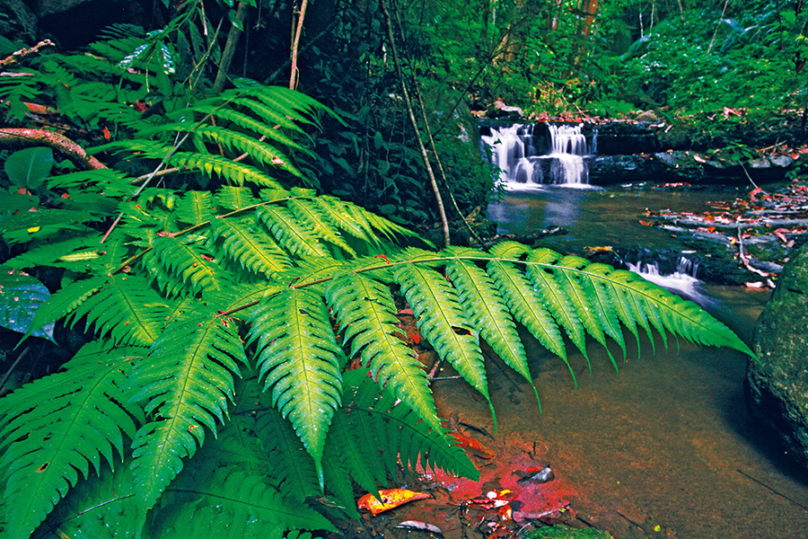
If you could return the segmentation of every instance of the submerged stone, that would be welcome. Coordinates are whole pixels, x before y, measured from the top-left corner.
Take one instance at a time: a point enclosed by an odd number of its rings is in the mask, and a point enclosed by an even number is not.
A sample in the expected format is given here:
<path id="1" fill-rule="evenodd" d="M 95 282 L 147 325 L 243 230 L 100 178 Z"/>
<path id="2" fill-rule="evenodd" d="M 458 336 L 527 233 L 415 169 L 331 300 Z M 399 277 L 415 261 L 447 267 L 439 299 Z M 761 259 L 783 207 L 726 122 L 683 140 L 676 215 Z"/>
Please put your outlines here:
<path id="1" fill-rule="evenodd" d="M 777 433 L 788 449 L 788 453 L 797 461 L 808 468 L 808 246 L 803 246 L 784 267 L 774 294 L 758 320 L 755 332 L 753 348 L 760 359 L 760 364 L 750 360 L 747 374 L 747 395 L 749 407 L 753 417 Z"/>

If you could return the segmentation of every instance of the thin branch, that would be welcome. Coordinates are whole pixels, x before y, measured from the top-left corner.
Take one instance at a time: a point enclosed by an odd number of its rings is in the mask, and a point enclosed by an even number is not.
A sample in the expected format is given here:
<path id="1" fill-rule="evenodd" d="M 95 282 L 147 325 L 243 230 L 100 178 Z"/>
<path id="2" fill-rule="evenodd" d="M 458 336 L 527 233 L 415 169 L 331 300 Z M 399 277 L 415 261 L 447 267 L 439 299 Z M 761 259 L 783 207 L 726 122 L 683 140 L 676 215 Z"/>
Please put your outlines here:
<path id="1" fill-rule="evenodd" d="M 0 129 L 0 147 L 8 146 L 21 143 L 25 145 L 43 145 L 51 147 L 64 155 L 83 168 L 90 170 L 103 169 L 108 168 L 97 159 L 87 154 L 85 150 L 75 142 L 64 135 L 54 132 L 39 129 L 17 128 Z"/>
<path id="2" fill-rule="evenodd" d="M 406 106 L 411 125 L 415 135 L 426 171 L 429 177 L 432 188 L 438 208 L 444 234 L 444 240 L 445 246 L 450 246 L 450 238 L 448 220 L 439 187 L 433 170 L 416 121 L 411 101 L 404 76 L 402 71 L 392 27 L 392 23 L 386 2 L 385 0 L 380 0 L 380 6 L 384 14 L 388 37 L 397 73 L 402 89 L 404 101 Z"/>
<path id="3" fill-rule="evenodd" d="M 214 85 L 214 92 L 221 93 L 228 79 L 227 72 L 231 63 L 242 31 L 240 27 L 233 23 L 228 33 L 228 35 L 225 46 L 219 65 L 219 70 Z M 241 1 L 238 5 L 236 13 L 236 19 L 241 26 L 244 27 L 247 15 L 247 2 Z"/>
<path id="4" fill-rule="evenodd" d="M 297 24 L 291 48 L 291 70 L 289 88 L 293 90 L 296 89 L 299 77 L 297 61 L 298 63 L 298 51 L 299 43 L 303 28 L 303 24 L 305 16 L 308 0 L 303 0 L 298 15 Z"/>
<path id="5" fill-rule="evenodd" d="M 26 356 L 30 349 L 30 347 L 26 347 L 20 354 L 15 361 L 11 366 L 0 382 L 0 390 L 2 390 L 15 369 L 22 359 Z"/>
<path id="6" fill-rule="evenodd" d="M 49 39 L 45 39 L 33 47 L 21 49 L 8 56 L 0 61 L 0 67 L 6 67 L 17 62 L 21 59 L 28 55 L 39 52 L 40 49 L 45 46 L 55 46 L 53 42 Z"/>

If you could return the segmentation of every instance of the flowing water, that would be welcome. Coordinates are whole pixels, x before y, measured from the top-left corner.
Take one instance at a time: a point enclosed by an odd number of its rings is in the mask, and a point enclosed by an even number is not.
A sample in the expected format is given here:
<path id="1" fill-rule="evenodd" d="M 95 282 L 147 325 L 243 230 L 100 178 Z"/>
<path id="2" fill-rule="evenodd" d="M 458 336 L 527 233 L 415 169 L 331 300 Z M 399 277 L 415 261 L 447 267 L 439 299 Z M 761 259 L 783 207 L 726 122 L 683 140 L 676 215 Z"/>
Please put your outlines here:
<path id="1" fill-rule="evenodd" d="M 588 521 L 620 538 L 671 537 L 682 539 L 803 539 L 808 537 L 808 474 L 789 463 L 780 447 L 747 414 L 743 386 L 747 360 L 741 354 L 724 349 L 702 348 L 669 339 L 667 351 L 658 336 L 654 347 L 646 338 L 630 343 L 626 363 L 615 346 L 612 351 L 618 360 L 619 374 L 599 345 L 589 343 L 590 374 L 586 360 L 569 345 L 570 363 L 577 379 L 577 390 L 567 366 L 538 346 L 530 346 L 531 370 L 544 408 L 540 414 L 530 387 L 513 372 L 494 362 L 489 363 L 490 383 L 499 426 L 493 448 L 532 445 L 537 464 L 550 463 L 559 480 L 569 486 L 571 506 Z M 539 188 L 530 193 L 512 192 L 489 207 L 489 217 L 500 223 L 500 233 L 528 235 L 551 226 L 562 226 L 570 233 L 538 240 L 540 244 L 566 252 L 579 252 L 584 246 L 643 246 L 670 249 L 671 238 L 667 233 L 639 225 L 638 218 L 645 208 L 702 211 L 710 200 L 731 200 L 736 192 L 643 192 Z M 755 322 L 770 294 L 738 288 L 700 285 L 700 292 L 710 298 L 706 307 L 750 343 Z M 463 421 L 493 431 L 493 422 L 484 403 L 477 401 L 465 382 L 447 380 L 434 383 L 441 414 L 459 410 Z M 693 282 L 692 273 L 683 267 L 680 276 L 667 277 Z"/>

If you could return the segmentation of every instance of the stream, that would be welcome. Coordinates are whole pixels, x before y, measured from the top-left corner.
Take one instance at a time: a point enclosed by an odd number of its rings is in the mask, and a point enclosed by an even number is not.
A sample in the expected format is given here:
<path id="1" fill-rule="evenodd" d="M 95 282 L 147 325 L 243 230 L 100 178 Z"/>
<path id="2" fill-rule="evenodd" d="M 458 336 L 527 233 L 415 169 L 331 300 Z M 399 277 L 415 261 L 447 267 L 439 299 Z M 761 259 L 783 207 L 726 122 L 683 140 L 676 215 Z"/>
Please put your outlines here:
<path id="1" fill-rule="evenodd" d="M 794 539 L 806 537 L 808 526 L 808 473 L 793 465 L 748 416 L 744 397 L 745 357 L 733 351 L 696 346 L 670 338 L 667 351 L 657 336 L 655 354 L 646 338 L 629 347 L 628 359 L 616 373 L 604 351 L 594 342 L 587 346 L 593 370 L 589 374 L 584 357 L 567 347 L 579 387 L 564 364 L 536 344 L 529 349 L 533 377 L 541 399 L 542 413 L 538 410 L 531 388 L 513 372 L 490 364 L 488 371 L 499 427 L 491 448 L 532 444 L 535 459 L 550 463 L 559 481 L 567 482 L 571 506 L 588 523 L 611 532 L 616 538 L 671 537 L 686 539 Z M 539 186 L 528 191 L 511 191 L 489 206 L 489 217 L 499 223 L 499 233 L 527 235 L 552 227 L 563 227 L 568 233 L 537 239 L 537 245 L 580 254 L 585 246 L 643 246 L 653 248 L 673 248 L 670 233 L 640 225 L 638 218 L 646 208 L 700 211 L 712 200 L 731 200 L 740 193 L 733 190 L 666 192 L 650 190 L 637 192 L 620 188 L 571 189 L 554 186 Z M 750 343 L 755 322 L 771 293 L 742 288 L 701 285 L 698 290 L 708 310 Z M 484 403 L 476 401 L 465 383 L 446 379 L 434 385 L 442 416 L 461 409 L 461 420 L 494 432 L 493 421 Z"/>

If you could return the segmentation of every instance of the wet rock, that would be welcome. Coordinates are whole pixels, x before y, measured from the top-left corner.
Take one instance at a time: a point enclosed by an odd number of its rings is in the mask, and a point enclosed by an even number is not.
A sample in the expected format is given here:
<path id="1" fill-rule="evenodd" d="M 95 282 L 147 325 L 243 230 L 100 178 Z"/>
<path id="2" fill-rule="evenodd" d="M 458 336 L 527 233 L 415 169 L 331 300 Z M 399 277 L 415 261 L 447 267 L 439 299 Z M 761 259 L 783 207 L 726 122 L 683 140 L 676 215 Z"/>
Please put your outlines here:
<path id="1" fill-rule="evenodd" d="M 750 410 L 755 419 L 775 432 L 788 449 L 788 453 L 797 461 L 808 468 L 808 330 L 808 246 L 803 246 L 786 265 L 773 295 L 760 317 L 756 325 L 753 349 L 760 359 L 760 364 L 750 360 L 747 374 L 747 397 Z"/>

